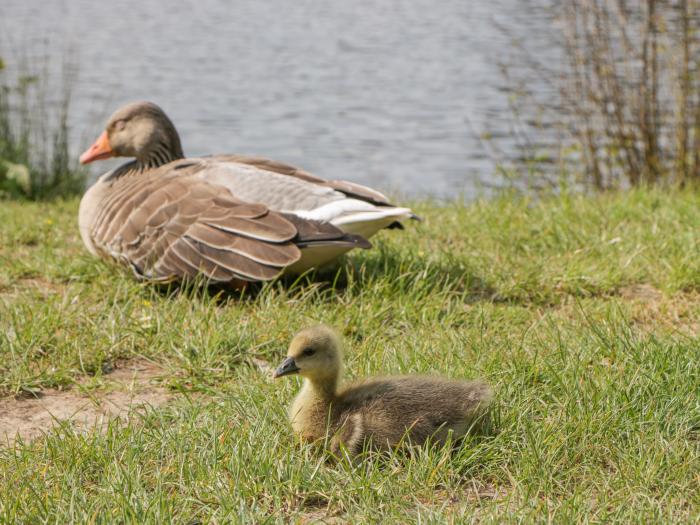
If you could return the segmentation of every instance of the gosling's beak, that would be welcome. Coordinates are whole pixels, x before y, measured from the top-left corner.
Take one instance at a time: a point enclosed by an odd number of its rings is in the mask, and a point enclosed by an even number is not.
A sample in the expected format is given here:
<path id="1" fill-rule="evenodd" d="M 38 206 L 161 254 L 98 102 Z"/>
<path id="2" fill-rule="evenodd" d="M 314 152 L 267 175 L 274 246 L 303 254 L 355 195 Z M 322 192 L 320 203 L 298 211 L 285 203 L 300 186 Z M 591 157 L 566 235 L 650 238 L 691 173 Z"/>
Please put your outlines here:
<path id="1" fill-rule="evenodd" d="M 287 357 L 282 363 L 275 371 L 272 378 L 278 378 L 283 376 L 292 374 L 296 373 L 300 370 L 295 361 L 292 357 Z"/>
<path id="2" fill-rule="evenodd" d="M 113 152 L 106 131 L 104 131 L 98 138 L 93 145 L 80 156 L 79 160 L 81 164 L 86 164 L 98 160 L 109 158 L 113 156 Z"/>

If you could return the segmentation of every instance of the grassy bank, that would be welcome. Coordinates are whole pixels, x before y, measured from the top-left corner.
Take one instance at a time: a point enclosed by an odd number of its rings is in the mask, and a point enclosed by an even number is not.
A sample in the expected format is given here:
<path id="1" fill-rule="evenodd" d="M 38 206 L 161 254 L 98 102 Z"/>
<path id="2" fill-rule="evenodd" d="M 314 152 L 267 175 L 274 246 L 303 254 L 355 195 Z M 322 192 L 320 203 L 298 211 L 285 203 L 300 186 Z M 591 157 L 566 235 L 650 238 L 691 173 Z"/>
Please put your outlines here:
<path id="1" fill-rule="evenodd" d="M 372 251 L 354 253 L 343 265 L 335 283 L 294 286 L 271 285 L 256 297 L 222 298 L 200 293 L 167 293 L 134 282 L 129 274 L 90 258 L 82 248 L 76 228 L 77 200 L 53 204 L 3 203 L 0 212 L 0 396 L 24 395 L 53 388 L 73 389 L 93 398 L 109 387 L 109 370 L 141 358 L 161 366 L 160 384 L 177 394 L 172 402 L 99 432 L 80 433 L 67 424 L 32 442 L 0 447 L 0 522 L 200 522 L 282 523 L 318 520 L 355 523 L 416 523 L 532 521 L 655 522 L 700 520 L 700 194 L 689 192 L 636 191 L 592 198 L 575 196 L 539 201 L 507 199 L 441 207 L 418 203 L 424 223 L 378 236 Z M 293 332 L 314 320 L 334 324 L 346 335 L 349 375 L 435 371 L 456 377 L 483 376 L 496 386 L 498 434 L 465 443 L 459 450 L 425 449 L 358 466 L 325 464 L 324 458 L 292 438 L 284 415 L 298 384 L 295 379 L 272 383 L 253 363 L 254 357 L 276 364 Z"/>

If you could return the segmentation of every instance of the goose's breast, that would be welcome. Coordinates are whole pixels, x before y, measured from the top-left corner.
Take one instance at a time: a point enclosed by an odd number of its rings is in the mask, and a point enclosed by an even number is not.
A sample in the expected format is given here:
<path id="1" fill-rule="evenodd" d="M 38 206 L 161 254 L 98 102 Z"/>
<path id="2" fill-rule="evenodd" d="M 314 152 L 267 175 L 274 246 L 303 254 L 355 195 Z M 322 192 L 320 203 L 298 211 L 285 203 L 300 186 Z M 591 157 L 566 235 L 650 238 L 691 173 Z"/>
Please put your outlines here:
<path id="1" fill-rule="evenodd" d="M 92 229 L 102 201 L 106 193 L 106 184 L 99 180 L 87 190 L 80 202 L 78 219 L 80 235 L 83 242 L 90 253 L 94 255 L 98 255 L 92 237 Z"/>

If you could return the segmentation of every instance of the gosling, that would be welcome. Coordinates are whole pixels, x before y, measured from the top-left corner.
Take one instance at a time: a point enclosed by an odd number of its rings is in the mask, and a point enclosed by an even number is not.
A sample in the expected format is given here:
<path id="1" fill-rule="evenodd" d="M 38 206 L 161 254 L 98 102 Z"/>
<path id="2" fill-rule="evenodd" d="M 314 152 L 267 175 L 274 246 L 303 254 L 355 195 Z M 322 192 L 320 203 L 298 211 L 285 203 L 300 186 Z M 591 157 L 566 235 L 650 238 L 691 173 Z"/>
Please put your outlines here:
<path id="1" fill-rule="evenodd" d="M 429 439 L 437 443 L 444 443 L 451 434 L 453 440 L 459 440 L 472 429 L 481 427 L 488 416 L 488 409 L 493 397 L 491 386 L 481 381 L 467 381 L 425 376 L 398 376 L 369 379 L 339 388 L 343 358 L 341 341 L 332 329 L 322 325 L 300 331 L 292 340 L 286 358 L 274 372 L 274 378 L 295 374 L 305 377 L 304 385 L 290 407 L 289 418 L 294 431 L 307 441 L 316 442 L 327 439 L 332 453 L 338 457 L 344 449 L 353 459 L 364 450 L 389 450 L 403 444 L 421 445 Z"/>

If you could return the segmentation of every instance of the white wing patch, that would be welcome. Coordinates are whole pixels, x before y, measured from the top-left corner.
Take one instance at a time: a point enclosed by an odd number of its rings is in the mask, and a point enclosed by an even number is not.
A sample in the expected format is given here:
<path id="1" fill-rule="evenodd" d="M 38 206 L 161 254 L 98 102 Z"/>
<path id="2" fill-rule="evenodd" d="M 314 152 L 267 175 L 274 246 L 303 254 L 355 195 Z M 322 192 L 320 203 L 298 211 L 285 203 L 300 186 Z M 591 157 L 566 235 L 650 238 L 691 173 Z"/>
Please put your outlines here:
<path id="1" fill-rule="evenodd" d="M 306 219 L 316 220 L 324 222 L 332 222 L 336 219 L 344 215 L 352 214 L 360 212 L 372 212 L 379 209 L 377 207 L 369 203 L 355 199 L 344 198 L 340 200 L 336 200 L 311 210 L 296 209 L 284 210 Z"/>
<path id="2" fill-rule="evenodd" d="M 303 218 L 329 222 L 346 232 L 369 238 L 380 230 L 389 226 L 395 222 L 409 219 L 412 215 L 411 209 L 405 208 L 378 206 L 355 199 L 345 199 L 333 202 L 311 211 L 299 210 L 288 210 Z"/>

